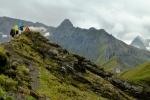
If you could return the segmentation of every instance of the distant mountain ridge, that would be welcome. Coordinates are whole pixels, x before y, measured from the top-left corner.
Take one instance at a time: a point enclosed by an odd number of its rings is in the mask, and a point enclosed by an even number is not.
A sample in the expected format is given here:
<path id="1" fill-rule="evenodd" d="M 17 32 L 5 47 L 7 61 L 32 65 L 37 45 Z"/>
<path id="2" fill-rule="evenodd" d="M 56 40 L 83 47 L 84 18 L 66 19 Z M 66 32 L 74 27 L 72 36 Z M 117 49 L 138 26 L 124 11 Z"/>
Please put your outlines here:
<path id="1" fill-rule="evenodd" d="M 103 29 L 99 29 L 99 30 L 94 28 L 84 29 L 78 27 L 74 27 L 70 20 L 69 19 L 65 19 L 58 27 L 52 27 L 45 25 L 41 23 L 35 23 L 27 21 L 23 21 L 26 25 L 40 27 L 44 27 L 48 30 L 47 31 L 51 33 L 52 34 L 48 37 L 51 42 L 53 42 L 57 43 L 66 49 L 73 53 L 78 54 L 87 58 L 90 60 L 94 61 L 96 64 L 101 65 L 110 65 L 106 62 L 110 61 L 113 64 L 111 68 L 106 70 L 108 70 L 111 71 L 117 69 L 121 70 L 121 71 L 138 65 L 139 64 L 146 62 L 150 60 L 150 52 L 144 50 L 140 50 L 136 48 L 126 44 L 123 42 L 117 39 L 108 33 Z M 0 20 L 0 32 L 2 32 L 5 34 L 9 34 L 9 30 L 16 21 L 20 21 L 21 20 L 5 17 L 1 17 Z M 115 65 L 114 63 L 115 61 Z"/>
<path id="2" fill-rule="evenodd" d="M 143 39 L 142 37 L 138 36 L 132 41 L 131 45 L 140 49 L 147 50 L 149 50 L 150 52 L 150 39 Z"/>
<path id="3" fill-rule="evenodd" d="M 102 65 L 106 63 L 110 60 L 117 60 L 112 62 L 116 62 L 116 63 L 111 70 L 117 69 L 124 70 L 124 69 L 132 67 L 145 62 L 145 61 L 150 60 L 150 52 L 144 51 L 145 50 L 140 50 L 128 45 L 121 41 L 117 39 L 108 33 L 103 29 L 100 29 L 98 30 L 94 28 L 87 29 L 83 29 L 78 27 L 74 27 L 71 22 L 67 19 L 66 19 L 58 26 L 50 38 L 50 40 L 51 40 L 59 44 L 63 47 L 74 53 L 80 54 L 81 55 L 91 60 L 96 62 L 98 64 Z"/>

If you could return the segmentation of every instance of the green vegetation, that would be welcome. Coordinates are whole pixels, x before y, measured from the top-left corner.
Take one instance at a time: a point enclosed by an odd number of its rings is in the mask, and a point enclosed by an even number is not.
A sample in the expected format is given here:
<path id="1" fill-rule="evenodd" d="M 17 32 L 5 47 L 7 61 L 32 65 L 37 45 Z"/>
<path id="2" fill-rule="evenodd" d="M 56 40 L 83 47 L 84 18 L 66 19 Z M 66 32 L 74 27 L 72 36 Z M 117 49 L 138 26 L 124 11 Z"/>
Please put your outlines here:
<path id="1" fill-rule="evenodd" d="M 30 41 L 30 40 L 27 36 L 26 37 L 23 33 L 22 36 L 18 37 L 14 40 L 12 42 L 13 46 L 12 44 L 13 47 L 12 47 L 14 50 L 16 52 L 20 55 L 26 57 L 28 59 L 33 60 L 39 62 L 40 62 L 41 59 L 39 55 L 41 55 L 35 51 L 33 47 L 36 47 L 34 46 L 33 45 L 32 41 Z"/>
<path id="2" fill-rule="evenodd" d="M 2 100 L 14 100 L 14 98 L 12 96 L 9 96 L 7 95 L 6 89 L 7 91 L 9 90 L 9 91 L 11 91 L 16 88 L 14 87 L 16 85 L 15 82 L 12 79 L 8 79 L 9 78 L 3 75 L 0 76 L 0 80 L 2 79 L 2 81 L 0 81 L 0 96 Z M 4 79 L 6 79 L 6 81 L 4 82 Z M 6 87 L 6 86 L 9 86 L 9 87 Z M 10 88 L 10 86 L 13 86 Z M 5 82 L 5 85 L 4 85 Z M 11 85 L 9 86 L 9 85 Z"/>
<path id="3" fill-rule="evenodd" d="M 36 100 L 34 97 L 30 96 L 26 96 L 25 100 Z"/>
<path id="4" fill-rule="evenodd" d="M 6 93 L 1 87 L 0 90 L 0 97 L 4 97 Z"/>
<path id="5" fill-rule="evenodd" d="M 119 76 L 119 78 L 123 79 L 134 84 L 137 84 L 144 87 L 144 90 L 142 90 L 146 93 L 150 93 L 150 62 L 146 63 L 145 63 L 138 66 L 137 67 L 130 70 L 126 71 Z"/>
<path id="6" fill-rule="evenodd" d="M 0 47 L 0 71 L 3 71 L 7 69 L 9 67 L 7 65 L 8 61 L 8 57 L 7 57 L 5 49 L 1 46 Z"/>
<path id="7" fill-rule="evenodd" d="M 71 85 L 60 81 L 60 79 L 59 79 L 53 75 L 49 73 L 46 69 L 42 68 L 40 70 L 40 82 L 41 84 L 38 90 L 37 90 L 39 94 L 48 96 L 53 100 L 61 100 L 59 99 L 64 100 L 93 100 L 91 99 L 96 100 L 103 100 L 105 99 L 89 91 L 83 91 L 78 88 L 75 87 Z"/>
<path id="8" fill-rule="evenodd" d="M 26 66 L 22 65 L 23 66 L 18 66 L 17 69 L 17 74 L 22 75 L 28 75 L 29 74 L 29 70 Z"/>
<path id="9" fill-rule="evenodd" d="M 16 90 L 16 88 L 17 82 L 13 80 L 13 79 L 8 77 L 4 75 L 0 75 L 0 86 L 4 88 L 4 89 L 8 91 L 9 90 Z"/>
<path id="10" fill-rule="evenodd" d="M 112 57 L 109 61 L 102 65 L 105 71 L 111 72 L 115 72 L 116 74 L 115 69 L 117 68 L 121 68 L 120 71 L 122 68 L 123 67 L 126 69 L 128 69 L 128 66 L 123 64 L 124 63 L 121 63 L 120 59 L 119 61 L 117 57 Z"/>
<path id="11" fill-rule="evenodd" d="M 40 98 L 44 100 L 48 98 L 52 100 L 105 100 L 110 99 L 115 100 L 120 99 L 124 100 L 129 99 L 127 100 L 133 99 L 122 91 L 114 86 L 108 81 L 102 77 L 97 75 L 92 71 L 90 69 L 86 69 L 86 66 L 90 66 L 93 68 L 97 68 L 97 66 L 92 65 L 90 61 L 84 61 L 84 58 L 69 53 L 57 45 L 48 42 L 48 40 L 41 36 L 40 33 L 28 32 L 30 33 L 23 33 L 19 36 L 15 38 L 10 42 L 3 44 L 3 46 L 0 46 L 0 58 L 1 56 L 0 62 L 4 61 L 3 58 L 5 58 L 6 62 L 5 64 L 0 66 L 4 70 L 0 74 L 0 96 L 9 100 L 10 100 L 9 94 L 13 93 L 12 94 L 19 97 L 23 97 L 26 100 L 36 100 Z M 101 70 L 104 75 L 106 73 Z M 105 50 L 105 45 L 104 48 Z"/>
<path id="12" fill-rule="evenodd" d="M 114 57 L 107 62 L 108 63 L 103 64 L 104 71 L 105 70 L 110 72 L 114 72 L 113 71 L 115 68 L 120 66 L 119 62 L 116 57 Z"/>
<path id="13" fill-rule="evenodd" d="M 142 85 L 141 84 L 145 86 L 145 85 L 150 86 L 150 63 L 145 63 L 141 65 L 140 65 L 135 68 L 125 72 L 120 75 L 121 78 L 129 81 L 134 83 L 138 84 Z"/>
<path id="14" fill-rule="evenodd" d="M 104 45 L 99 45 L 101 46 L 99 50 L 99 54 L 102 54 L 97 58 L 96 63 L 102 65 L 106 62 L 105 56 L 105 52 L 107 48 L 107 45 L 103 44 Z"/>

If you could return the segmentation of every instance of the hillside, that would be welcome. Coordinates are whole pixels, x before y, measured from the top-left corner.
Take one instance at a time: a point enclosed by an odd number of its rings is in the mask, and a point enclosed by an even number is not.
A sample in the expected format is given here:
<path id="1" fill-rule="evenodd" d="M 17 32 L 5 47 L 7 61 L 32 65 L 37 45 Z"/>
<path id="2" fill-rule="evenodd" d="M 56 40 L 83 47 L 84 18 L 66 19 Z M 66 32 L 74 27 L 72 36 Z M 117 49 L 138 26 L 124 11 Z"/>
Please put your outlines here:
<path id="1" fill-rule="evenodd" d="M 125 72 L 121 74 L 121 78 L 129 81 L 134 83 L 146 86 L 149 88 L 149 92 L 150 90 L 150 61 L 149 63 L 145 63 L 140 65 L 135 68 Z"/>
<path id="2" fill-rule="evenodd" d="M 149 94 L 145 93 L 143 88 L 139 86 L 135 86 L 128 83 L 124 81 L 119 80 L 114 77 L 109 73 L 104 71 L 94 64 L 88 60 L 82 57 L 70 53 L 56 44 L 52 44 L 45 38 L 38 33 L 31 32 L 29 33 L 24 33 L 17 37 L 11 40 L 10 42 L 1 44 L 0 49 L 0 94 L 1 98 L 5 99 L 9 99 L 9 100 L 13 98 L 17 100 L 59 100 L 100 100 L 109 100 L 107 99 L 116 100 L 134 100 L 134 98 L 142 98 L 149 99 Z"/>
<path id="3" fill-rule="evenodd" d="M 66 19 L 59 25 L 53 33 L 53 34 L 50 38 L 50 40 L 61 45 L 61 46 L 65 48 L 71 52 L 81 55 L 95 62 L 96 64 L 105 66 L 107 62 L 113 59 L 113 60 L 117 60 L 113 62 L 117 62 L 108 70 L 114 71 L 117 67 L 121 71 L 132 67 L 145 62 L 146 61 L 150 61 L 150 52 L 143 50 L 138 49 L 128 45 L 121 41 L 115 38 L 103 29 L 98 30 L 94 28 L 87 29 L 77 28 L 79 27 L 74 27 L 70 20 Z M 107 66 L 106 70 L 108 68 Z"/>

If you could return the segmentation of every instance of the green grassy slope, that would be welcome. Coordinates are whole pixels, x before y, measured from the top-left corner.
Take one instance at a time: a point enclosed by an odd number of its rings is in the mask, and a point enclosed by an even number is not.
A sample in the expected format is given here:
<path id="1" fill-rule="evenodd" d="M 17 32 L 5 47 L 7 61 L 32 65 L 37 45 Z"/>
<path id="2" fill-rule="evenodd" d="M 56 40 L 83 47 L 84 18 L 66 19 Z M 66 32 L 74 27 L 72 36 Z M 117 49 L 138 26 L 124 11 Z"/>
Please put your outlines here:
<path id="1" fill-rule="evenodd" d="M 111 72 L 115 72 L 115 69 L 123 65 L 124 64 L 121 65 L 119 61 L 118 61 L 116 57 L 111 58 L 107 63 L 106 63 L 102 65 L 105 70 Z"/>
<path id="2" fill-rule="evenodd" d="M 112 57 L 109 61 L 101 65 L 104 69 L 104 70 L 115 74 L 115 73 L 119 73 L 123 71 L 124 69 L 128 69 L 129 67 L 121 62 L 117 57 Z M 119 70 L 119 72 L 116 71 Z"/>
<path id="3" fill-rule="evenodd" d="M 136 67 L 137 68 L 132 69 L 121 74 L 120 77 L 131 82 L 138 84 L 146 85 L 150 86 L 150 62 L 146 63 L 145 63 Z"/>
<path id="4" fill-rule="evenodd" d="M 100 76 L 93 72 L 98 70 L 96 65 L 94 65 L 89 61 L 82 57 L 72 54 L 71 54 L 56 44 L 48 43 L 50 42 L 38 33 L 30 32 L 28 33 L 24 33 L 17 37 L 13 39 L 8 43 L 5 43 L 0 46 L 0 96 L 4 99 L 8 98 L 20 100 L 59 100 L 105 100 L 109 99 L 114 100 L 132 100 L 132 97 L 115 86 L 110 82 L 102 77 L 107 77 L 107 73 L 106 73 L 101 70 L 99 72 L 105 75 Z M 88 70 L 87 68 L 88 65 Z"/>

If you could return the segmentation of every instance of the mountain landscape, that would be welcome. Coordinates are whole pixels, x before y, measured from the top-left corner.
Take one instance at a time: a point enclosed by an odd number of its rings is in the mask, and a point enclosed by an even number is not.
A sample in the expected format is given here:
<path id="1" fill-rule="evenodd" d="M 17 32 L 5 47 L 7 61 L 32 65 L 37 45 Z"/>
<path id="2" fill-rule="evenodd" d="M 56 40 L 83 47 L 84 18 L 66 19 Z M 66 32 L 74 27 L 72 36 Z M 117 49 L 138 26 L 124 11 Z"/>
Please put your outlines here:
<path id="1" fill-rule="evenodd" d="M 144 63 L 150 60 L 150 52 L 144 50 L 138 49 L 129 45 L 128 45 L 121 41 L 117 39 L 108 33 L 103 29 L 98 29 L 100 30 L 93 28 L 87 29 L 83 29 L 78 27 L 74 27 L 70 20 L 69 19 L 65 19 L 57 28 L 53 27 L 47 26 L 41 23 L 34 23 L 27 21 L 20 20 L 6 17 L 1 17 L 0 20 L 1 25 L 0 29 L 2 33 L 8 35 L 10 30 L 7 29 L 10 29 L 13 25 L 13 23 L 20 21 L 22 21 L 25 25 L 37 27 L 45 27 L 47 32 L 50 32 L 51 35 L 46 37 L 52 42 L 60 45 L 64 48 L 73 53 L 83 56 L 99 65 L 102 65 L 107 71 L 116 72 L 117 70 L 122 71 L 129 69 L 142 63 Z"/>
<path id="2" fill-rule="evenodd" d="M 0 20 L 1 31 L 0 58 L 0 98 L 3 100 L 60 100 L 60 98 L 63 100 L 137 100 L 135 99 L 144 100 L 150 100 L 150 78 L 149 69 L 150 53 L 149 51 L 128 45 L 121 41 L 117 39 L 111 35 L 103 29 L 94 29 L 96 28 L 85 29 L 74 26 L 69 19 L 65 19 L 58 27 L 47 26 L 39 22 L 35 23 L 27 21 L 5 17 L 1 17 Z M 14 23 L 21 21 L 26 25 L 30 27 L 31 31 L 29 32 L 24 32 L 20 35 L 13 38 L 9 37 L 9 32 Z M 150 41 L 137 37 L 134 43 L 138 43 L 138 45 L 144 45 Z M 117 76 L 113 73 L 120 73 Z"/>
<path id="3" fill-rule="evenodd" d="M 149 12 L 150 2 L 149 0 L 109 0 L 109 2 L 105 0 L 0 0 L 0 76 L 0 100 L 150 100 L 150 21 L 150 16 Z"/>
<path id="4" fill-rule="evenodd" d="M 122 71 L 135 66 L 139 64 L 143 63 L 150 60 L 150 52 L 143 50 L 138 49 L 128 45 L 121 41 L 115 38 L 103 29 L 98 30 L 94 28 L 87 29 L 77 28 L 79 27 L 74 27 L 70 20 L 66 19 L 56 28 L 54 32 L 50 38 L 50 40 L 54 41 L 54 42 L 59 44 L 63 47 L 72 52 L 83 56 L 93 61 L 97 64 L 101 65 L 105 65 L 105 67 L 107 63 L 108 65 L 108 61 L 115 62 L 115 64 L 110 68 L 107 67 L 107 70 L 114 71 L 112 70 L 118 69 Z"/>
<path id="5" fill-rule="evenodd" d="M 150 51 L 150 39 L 143 39 L 142 37 L 138 36 L 132 41 L 131 45 L 140 49 L 146 50 Z"/>
<path id="6" fill-rule="evenodd" d="M 44 37 L 39 33 L 35 32 L 27 32 L 29 33 L 23 32 L 20 36 L 16 37 L 9 42 L 3 43 L 0 46 L 0 74 L 0 96 L 2 100 L 61 100 L 109 100 L 107 99 L 116 100 L 135 100 L 136 98 L 148 100 L 150 99 L 150 92 L 143 87 L 139 85 L 135 85 L 119 79 L 113 76 L 113 74 L 104 71 L 101 67 L 96 65 L 90 61 L 85 58 L 78 55 L 72 54 L 67 51 L 68 50 L 62 49 L 58 44 L 50 43 L 49 40 Z"/>

